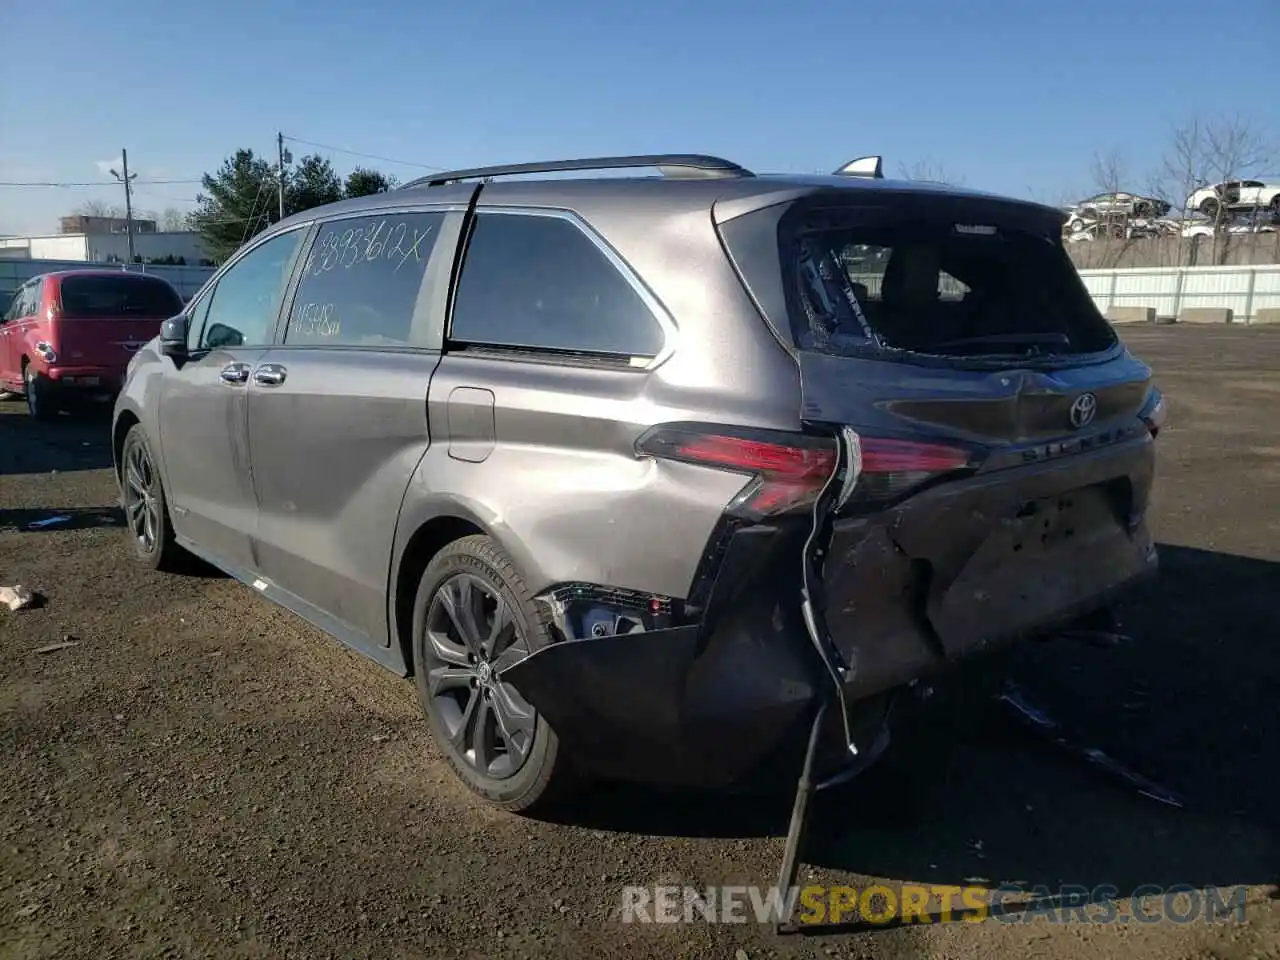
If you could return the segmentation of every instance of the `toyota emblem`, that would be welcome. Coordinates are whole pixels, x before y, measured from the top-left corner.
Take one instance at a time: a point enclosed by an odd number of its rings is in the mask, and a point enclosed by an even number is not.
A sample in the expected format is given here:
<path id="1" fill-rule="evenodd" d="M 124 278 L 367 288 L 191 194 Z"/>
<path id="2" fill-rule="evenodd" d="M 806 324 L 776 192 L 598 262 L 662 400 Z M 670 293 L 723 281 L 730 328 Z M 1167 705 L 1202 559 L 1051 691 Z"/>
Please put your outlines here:
<path id="1" fill-rule="evenodd" d="M 1076 429 L 1080 429 L 1088 425 L 1094 419 L 1097 409 L 1097 398 L 1093 393 L 1087 392 L 1078 396 L 1070 407 L 1069 416 L 1071 426 Z"/>

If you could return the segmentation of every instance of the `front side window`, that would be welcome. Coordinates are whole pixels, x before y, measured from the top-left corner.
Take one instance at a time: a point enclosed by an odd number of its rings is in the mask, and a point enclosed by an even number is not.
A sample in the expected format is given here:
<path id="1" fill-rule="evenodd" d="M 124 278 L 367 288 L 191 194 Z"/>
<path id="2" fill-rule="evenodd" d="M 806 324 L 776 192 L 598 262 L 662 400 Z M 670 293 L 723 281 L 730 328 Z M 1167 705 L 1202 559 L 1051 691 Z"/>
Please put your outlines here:
<path id="1" fill-rule="evenodd" d="M 203 335 L 204 323 L 212 298 L 213 288 L 209 288 L 202 297 L 188 305 L 186 312 L 188 318 L 187 345 L 189 352 L 197 352 L 200 348 L 200 341 Z"/>
<path id="2" fill-rule="evenodd" d="M 271 238 L 252 250 L 228 269 L 216 282 L 203 322 L 199 343 L 202 350 L 249 346 L 265 346 L 271 342 L 275 323 L 298 249 L 305 231 L 296 229 Z"/>
<path id="3" fill-rule="evenodd" d="M 410 346 L 413 321 L 426 268 L 445 214 L 431 213 L 394 214 L 339 220 L 323 225 L 308 256 L 290 313 L 284 341 L 288 345 Z"/>
<path id="4" fill-rule="evenodd" d="M 646 302 L 599 247 L 583 231 L 564 217 L 490 213 L 479 213 L 470 238 L 454 306 L 451 339 L 467 343 L 627 357 L 654 357 L 663 349 L 663 331 Z"/>

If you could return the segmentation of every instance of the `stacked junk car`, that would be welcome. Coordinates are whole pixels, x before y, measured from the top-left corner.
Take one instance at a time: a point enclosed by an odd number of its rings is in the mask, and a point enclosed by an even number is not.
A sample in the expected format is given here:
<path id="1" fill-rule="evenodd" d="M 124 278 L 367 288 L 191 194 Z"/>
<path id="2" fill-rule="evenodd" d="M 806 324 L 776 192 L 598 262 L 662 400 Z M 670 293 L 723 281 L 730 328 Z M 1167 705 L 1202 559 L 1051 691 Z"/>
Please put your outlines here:
<path id="1" fill-rule="evenodd" d="M 1257 180 L 1237 180 L 1202 186 L 1184 200 L 1181 212 L 1175 212 L 1171 203 L 1160 198 L 1119 191 L 1098 194 L 1065 207 L 1064 239 L 1073 243 L 1101 240 L 1134 240 L 1168 238 L 1195 239 L 1212 237 L 1216 234 L 1239 235 L 1274 233 L 1280 221 L 1280 183 Z"/>

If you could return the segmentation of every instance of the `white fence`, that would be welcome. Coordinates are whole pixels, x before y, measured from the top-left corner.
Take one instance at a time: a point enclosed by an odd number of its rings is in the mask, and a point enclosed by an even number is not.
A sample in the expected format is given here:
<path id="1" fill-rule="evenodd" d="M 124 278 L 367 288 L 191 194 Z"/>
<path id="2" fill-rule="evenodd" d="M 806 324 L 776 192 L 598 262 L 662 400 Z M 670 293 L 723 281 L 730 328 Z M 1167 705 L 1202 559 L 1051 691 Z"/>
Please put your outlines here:
<path id="1" fill-rule="evenodd" d="M 75 269 L 127 269 L 160 277 L 170 282 L 184 299 L 190 298 L 215 271 L 210 267 L 149 264 L 116 264 L 40 259 L 0 259 L 0 311 L 7 307 L 11 296 L 22 284 L 32 277 L 53 271 Z"/>
<path id="2" fill-rule="evenodd" d="M 1081 270 L 1080 275 L 1099 309 L 1105 313 L 1110 307 L 1154 307 L 1158 317 L 1177 317 L 1186 308 L 1231 308 L 1237 321 L 1248 321 L 1256 317 L 1259 310 L 1280 308 L 1280 264 L 1252 266 L 1215 266 Z"/>

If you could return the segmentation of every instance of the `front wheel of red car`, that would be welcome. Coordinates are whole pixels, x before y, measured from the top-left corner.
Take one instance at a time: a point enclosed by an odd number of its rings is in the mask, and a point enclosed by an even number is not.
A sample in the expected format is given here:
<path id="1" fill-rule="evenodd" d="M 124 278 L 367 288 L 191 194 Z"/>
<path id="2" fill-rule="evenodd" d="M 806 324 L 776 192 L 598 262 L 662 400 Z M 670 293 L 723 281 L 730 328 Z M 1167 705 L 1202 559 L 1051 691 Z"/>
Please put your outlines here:
<path id="1" fill-rule="evenodd" d="M 489 537 L 467 536 L 446 546 L 432 559 L 421 579 L 416 593 L 413 626 L 413 656 L 416 685 L 434 740 L 457 775 L 471 791 L 500 808 L 515 812 L 531 811 L 563 797 L 574 781 L 573 771 L 550 724 L 502 677 L 502 670 L 551 642 L 547 626 L 512 563 Z"/>

